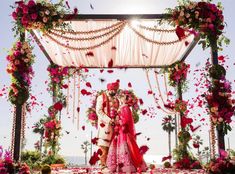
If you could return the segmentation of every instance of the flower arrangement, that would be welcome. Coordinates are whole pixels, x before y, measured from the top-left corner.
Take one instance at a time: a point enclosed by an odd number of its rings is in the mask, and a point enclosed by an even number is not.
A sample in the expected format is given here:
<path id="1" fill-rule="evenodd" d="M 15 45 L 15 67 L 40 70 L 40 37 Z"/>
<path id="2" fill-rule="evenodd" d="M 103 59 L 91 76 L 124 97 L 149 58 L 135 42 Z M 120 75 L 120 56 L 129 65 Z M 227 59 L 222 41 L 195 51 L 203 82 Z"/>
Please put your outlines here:
<path id="1" fill-rule="evenodd" d="M 211 85 L 210 84 L 209 90 L 205 95 L 206 100 L 208 104 L 208 108 L 211 116 L 212 122 L 216 125 L 222 124 L 223 126 L 223 131 L 226 135 L 228 130 L 231 130 L 230 124 L 232 121 L 232 117 L 234 114 L 235 108 L 234 103 L 235 105 L 235 100 L 231 99 L 232 95 L 231 86 L 230 82 L 225 79 L 225 70 L 221 67 L 223 66 L 217 66 L 213 65 L 210 69 L 209 72 L 210 77 L 213 77 Z M 219 68 L 222 71 L 215 73 L 215 70 Z"/>
<path id="2" fill-rule="evenodd" d="M 187 102 L 183 100 L 176 99 L 175 102 L 175 111 L 178 112 L 182 112 L 182 113 L 186 112 L 187 108 Z"/>
<path id="3" fill-rule="evenodd" d="M 208 2 L 203 1 L 201 2 L 194 2 L 186 0 L 181 4 L 174 9 L 169 9 L 169 12 L 172 17 L 172 19 L 174 23 L 174 25 L 179 26 L 184 28 L 184 30 L 193 29 L 200 33 L 201 38 L 205 40 L 203 48 L 204 47 L 209 47 L 210 45 L 210 41 L 214 41 L 220 37 L 222 35 L 225 24 L 224 23 L 224 18 L 221 3 L 218 3 L 218 5 L 212 4 L 212 3 L 208 1 Z M 229 40 L 223 36 L 224 38 L 225 43 L 229 42 Z"/>
<path id="4" fill-rule="evenodd" d="M 176 87 L 177 85 L 181 83 L 181 84 L 185 83 L 187 76 L 188 71 L 190 67 L 190 65 L 185 63 L 186 62 L 178 62 L 174 64 L 168 69 L 169 73 L 169 82 L 170 86 Z"/>
<path id="5" fill-rule="evenodd" d="M 63 0 L 60 0 L 58 4 L 53 4 L 47 1 L 36 1 L 32 0 L 26 1 L 20 0 L 15 3 L 15 4 L 16 5 L 11 7 L 15 10 L 12 12 L 12 16 L 15 21 L 15 26 L 13 30 L 17 32 L 24 31 L 24 29 L 39 29 L 43 31 L 47 31 L 53 28 L 58 27 L 65 26 L 62 19 L 66 11 L 65 9 L 65 5 L 63 5 Z"/>
<path id="6" fill-rule="evenodd" d="M 28 164 L 18 162 L 18 163 L 15 164 L 12 159 L 11 154 L 10 152 L 6 150 L 4 154 L 4 151 L 1 145 L 0 147 L 0 173 L 3 174 L 13 173 L 18 172 L 20 174 L 30 174 L 30 168 L 26 165 Z"/>
<path id="7" fill-rule="evenodd" d="M 137 123 L 139 120 L 139 108 L 138 99 L 132 90 L 123 90 L 119 89 L 117 93 L 117 96 L 121 96 L 125 95 L 127 99 L 127 103 L 130 108 L 131 106 L 132 111 L 132 115 L 134 120 L 134 123 Z M 101 95 L 106 90 L 102 90 L 97 93 L 92 101 L 92 103 L 91 107 L 88 108 L 86 114 L 87 112 L 87 118 L 88 120 L 92 125 L 97 127 L 98 119 L 98 117 L 96 113 L 96 105 L 97 97 Z"/>
<path id="8" fill-rule="evenodd" d="M 17 41 L 14 45 L 6 59 L 9 62 L 7 68 L 7 72 L 11 75 L 12 83 L 10 87 L 9 95 L 9 99 L 12 104 L 16 104 L 21 105 L 26 102 L 29 96 L 29 92 L 32 78 L 34 74 L 32 67 L 32 63 L 34 62 L 34 56 L 32 53 L 32 48 L 29 44 L 29 43 L 25 41 L 26 42 Z"/>
<path id="9" fill-rule="evenodd" d="M 44 123 L 45 131 L 44 135 L 45 139 L 45 146 L 48 147 L 48 145 L 51 149 L 51 152 L 55 155 L 58 149 L 55 147 L 58 147 L 58 140 L 60 136 L 61 124 L 62 123 L 58 120 L 54 118 L 55 119 L 50 119 L 46 122 Z"/>
<path id="10" fill-rule="evenodd" d="M 216 158 L 218 159 L 211 160 L 209 164 L 206 165 L 207 172 L 210 174 L 230 174 L 235 173 L 235 165 L 231 163 L 229 159 L 227 158 Z"/>

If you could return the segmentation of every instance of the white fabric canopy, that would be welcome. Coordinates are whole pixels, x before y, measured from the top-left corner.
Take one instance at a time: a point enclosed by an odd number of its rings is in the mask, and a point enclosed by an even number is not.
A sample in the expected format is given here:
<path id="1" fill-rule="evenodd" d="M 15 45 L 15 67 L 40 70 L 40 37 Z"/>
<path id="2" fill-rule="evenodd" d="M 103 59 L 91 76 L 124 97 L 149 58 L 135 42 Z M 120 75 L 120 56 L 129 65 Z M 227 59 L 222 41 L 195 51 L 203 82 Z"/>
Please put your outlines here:
<path id="1" fill-rule="evenodd" d="M 64 32 L 60 30 L 54 30 L 50 33 L 43 34 L 35 29 L 34 33 L 40 43 L 39 46 L 46 51 L 53 62 L 61 66 L 90 67 L 108 67 L 109 62 L 113 60 L 113 67 L 150 67 L 165 66 L 173 64 L 175 62 L 180 60 L 186 52 L 193 44 L 194 36 L 186 33 L 186 37 L 180 41 L 179 40 L 175 32 L 173 27 L 168 24 L 159 24 L 159 20 L 142 20 L 127 21 L 109 20 L 91 20 L 73 21 L 71 22 L 72 30 L 68 32 Z"/>

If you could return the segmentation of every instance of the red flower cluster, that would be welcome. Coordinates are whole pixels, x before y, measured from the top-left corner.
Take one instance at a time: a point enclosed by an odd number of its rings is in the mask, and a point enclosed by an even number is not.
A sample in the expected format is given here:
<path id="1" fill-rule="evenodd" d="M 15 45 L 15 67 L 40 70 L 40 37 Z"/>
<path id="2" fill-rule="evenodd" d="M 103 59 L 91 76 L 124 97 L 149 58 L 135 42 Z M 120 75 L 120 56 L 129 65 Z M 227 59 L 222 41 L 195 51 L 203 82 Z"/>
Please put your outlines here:
<path id="1" fill-rule="evenodd" d="M 183 100 L 176 99 L 175 102 L 175 111 L 178 112 L 182 112 L 182 113 L 186 112 L 187 108 L 187 102 Z"/>
<path id="2" fill-rule="evenodd" d="M 174 168 L 181 169 L 201 169 L 202 167 L 199 161 L 193 160 L 188 156 L 185 157 L 178 161 L 173 164 Z"/>
<path id="3" fill-rule="evenodd" d="M 43 29 L 47 30 L 52 28 L 54 27 L 58 27 L 62 22 L 61 18 L 63 17 L 64 12 L 62 11 L 57 11 L 60 10 L 60 7 L 63 7 L 61 3 L 53 5 L 53 4 L 44 1 L 40 2 L 36 2 L 33 0 L 29 0 L 27 4 L 22 0 L 16 2 L 16 6 L 14 11 L 12 14 L 12 16 L 16 22 L 19 26 L 20 27 L 30 29 Z"/>
<path id="4" fill-rule="evenodd" d="M 174 21 L 177 26 L 183 26 L 186 28 L 191 28 L 196 30 L 199 31 L 203 38 L 207 37 L 210 38 L 216 38 L 222 34 L 224 27 L 224 18 L 223 13 L 219 6 L 216 6 L 216 5 L 209 2 L 190 2 L 184 5 L 178 6 L 172 11 L 172 17 Z"/>
<path id="5" fill-rule="evenodd" d="M 12 83 L 10 87 L 9 98 L 10 102 L 14 104 L 22 104 L 28 99 L 29 95 L 29 91 L 31 83 L 32 78 L 34 74 L 32 67 L 33 59 L 34 59 L 34 55 L 32 55 L 32 49 L 30 45 L 26 42 L 21 42 L 19 41 L 15 43 L 10 53 L 6 59 L 7 59 L 9 63 L 7 67 L 7 71 L 12 77 Z"/>
<path id="6" fill-rule="evenodd" d="M 190 67 L 190 65 L 183 62 L 181 63 L 176 63 L 173 67 L 169 68 L 169 82 L 171 86 L 175 87 L 180 83 L 184 83 L 186 80 L 188 71 Z"/>
<path id="7" fill-rule="evenodd" d="M 44 135 L 45 139 L 47 144 L 51 146 L 52 148 L 56 146 L 58 142 L 58 138 L 60 137 L 61 123 L 61 122 L 55 119 L 52 119 L 44 123 L 45 132 Z"/>

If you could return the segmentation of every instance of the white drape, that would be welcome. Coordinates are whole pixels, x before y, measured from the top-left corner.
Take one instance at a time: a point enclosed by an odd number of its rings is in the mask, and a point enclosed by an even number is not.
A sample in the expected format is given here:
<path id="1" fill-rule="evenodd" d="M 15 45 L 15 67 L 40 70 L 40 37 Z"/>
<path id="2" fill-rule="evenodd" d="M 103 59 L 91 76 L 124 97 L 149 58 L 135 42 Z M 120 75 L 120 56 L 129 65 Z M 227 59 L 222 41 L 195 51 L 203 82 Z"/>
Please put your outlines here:
<path id="1" fill-rule="evenodd" d="M 174 32 L 159 32 L 147 30 L 147 29 L 139 26 L 150 27 L 156 29 L 161 29 L 168 30 L 173 28 L 168 24 L 159 25 L 157 20 L 139 20 L 137 21 L 127 21 L 119 28 L 113 29 L 114 31 L 109 34 L 105 35 L 104 33 L 112 29 L 106 30 L 99 33 L 81 34 L 74 35 L 67 33 L 63 33 L 52 31 L 58 35 L 53 34 L 43 35 L 40 31 L 33 30 L 39 40 L 41 45 L 49 55 L 53 62 L 61 66 L 90 67 L 107 67 L 110 60 L 113 59 L 113 67 L 138 67 L 161 66 L 169 65 L 181 59 L 182 56 L 188 48 L 194 39 L 194 35 L 190 35 L 184 39 L 173 44 L 164 43 L 178 40 L 178 38 Z M 71 21 L 72 31 L 90 31 L 111 26 L 121 21 L 113 20 L 89 20 L 85 21 Z M 92 49 L 80 50 L 80 48 L 98 45 L 110 37 L 113 37 L 108 42 L 98 47 Z M 76 40 L 78 38 L 94 37 L 95 36 L 104 34 L 104 36 L 99 38 L 93 39 L 86 41 Z M 74 41 L 67 38 L 63 38 L 64 36 L 74 38 L 76 39 Z M 138 35 L 134 30 L 140 33 L 144 38 Z M 94 56 L 87 54 L 91 51 Z M 63 46 L 60 45 L 61 43 L 68 46 Z M 185 44 L 187 41 L 189 44 Z M 67 47 L 73 47 L 73 49 Z M 155 42 L 160 42 L 160 44 Z"/>

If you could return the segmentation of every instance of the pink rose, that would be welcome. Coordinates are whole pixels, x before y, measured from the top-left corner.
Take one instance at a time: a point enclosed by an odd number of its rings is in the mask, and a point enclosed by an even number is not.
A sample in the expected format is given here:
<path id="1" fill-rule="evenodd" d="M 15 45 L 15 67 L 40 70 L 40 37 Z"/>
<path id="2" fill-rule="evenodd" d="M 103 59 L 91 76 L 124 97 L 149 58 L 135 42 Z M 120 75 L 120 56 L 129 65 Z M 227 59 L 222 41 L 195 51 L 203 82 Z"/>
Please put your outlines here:
<path id="1" fill-rule="evenodd" d="M 94 120 L 94 121 L 98 119 L 97 115 L 95 114 L 97 113 L 90 113 L 88 116 L 89 120 Z"/>
<path id="2" fill-rule="evenodd" d="M 32 20 L 36 20 L 38 16 L 36 13 L 35 13 L 31 14 L 31 16 Z"/>
<path id="3" fill-rule="evenodd" d="M 13 53 L 15 57 L 17 57 L 21 55 L 21 52 L 17 50 Z"/>
<path id="4" fill-rule="evenodd" d="M 208 28 L 212 31 L 214 31 L 214 25 L 213 24 L 209 24 Z"/>
<path id="5" fill-rule="evenodd" d="M 21 42 L 17 42 L 16 45 L 18 49 L 21 49 L 22 45 L 22 43 Z"/>

